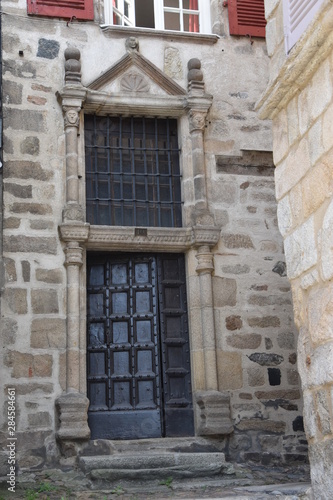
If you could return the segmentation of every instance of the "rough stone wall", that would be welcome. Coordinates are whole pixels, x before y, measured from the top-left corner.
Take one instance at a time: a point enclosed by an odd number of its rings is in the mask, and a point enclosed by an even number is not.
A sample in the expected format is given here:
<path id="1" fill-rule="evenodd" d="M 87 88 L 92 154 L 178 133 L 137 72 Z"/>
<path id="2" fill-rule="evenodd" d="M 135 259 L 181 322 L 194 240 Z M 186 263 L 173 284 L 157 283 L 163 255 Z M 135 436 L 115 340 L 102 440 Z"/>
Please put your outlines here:
<path id="1" fill-rule="evenodd" d="M 282 2 L 266 2 L 269 29 L 267 43 L 271 57 L 271 69 L 270 84 L 260 104 L 262 116 L 273 117 L 273 150 L 276 167 L 276 194 L 278 202 L 278 221 L 280 230 L 284 238 L 288 277 L 292 286 L 295 321 L 299 330 L 298 353 L 298 366 L 301 377 L 304 397 L 304 422 L 309 445 L 314 498 L 328 499 L 332 497 L 333 479 L 332 452 L 333 448 L 332 389 L 332 298 L 333 256 L 332 252 L 333 182 L 332 167 L 333 73 L 332 40 L 333 10 L 330 2 L 324 2 L 318 14 L 287 57 L 282 52 Z M 289 70 L 294 63 L 294 72 Z"/>
<path id="2" fill-rule="evenodd" d="M 272 177 L 266 175 L 252 176 L 249 169 L 236 174 L 219 167 L 218 157 L 242 156 L 241 150 L 271 150 L 270 123 L 257 120 L 254 104 L 266 86 L 267 60 L 264 40 L 228 37 L 227 12 L 219 1 L 211 1 L 213 31 L 222 37 L 215 43 L 193 43 L 166 38 L 160 39 L 153 35 L 139 37 L 140 52 L 186 89 L 187 60 L 196 56 L 201 59 L 207 92 L 214 96 L 205 135 L 205 146 L 209 201 L 217 222 L 222 228 L 222 236 L 215 253 L 214 299 L 218 337 L 219 388 L 232 393 L 232 415 L 237 429 L 229 445 L 231 458 L 270 461 L 277 457 L 289 455 L 306 457 L 301 423 L 301 405 L 295 361 L 295 339 L 288 281 L 273 269 L 278 262 L 283 262 L 282 241 L 277 232 Z M 27 18 L 25 1 L 3 0 L 3 58 L 4 126 L 4 255 L 6 286 L 2 299 L 2 336 L 5 349 L 1 378 L 4 388 L 0 398 L 2 437 L 6 439 L 6 400 L 8 387 L 15 387 L 17 410 L 17 446 L 20 468 L 35 466 L 57 460 L 55 433 L 58 424 L 54 403 L 65 387 L 66 311 L 66 278 L 63 249 L 58 235 L 65 190 L 65 149 L 63 116 L 56 94 L 62 87 L 64 79 L 64 49 L 72 44 L 81 51 L 82 79 L 85 86 L 122 57 L 125 51 L 125 35 L 116 32 L 111 38 L 102 33 L 97 23 L 67 23 L 62 20 Z M 195 270 L 194 255 L 189 257 L 189 275 Z"/>

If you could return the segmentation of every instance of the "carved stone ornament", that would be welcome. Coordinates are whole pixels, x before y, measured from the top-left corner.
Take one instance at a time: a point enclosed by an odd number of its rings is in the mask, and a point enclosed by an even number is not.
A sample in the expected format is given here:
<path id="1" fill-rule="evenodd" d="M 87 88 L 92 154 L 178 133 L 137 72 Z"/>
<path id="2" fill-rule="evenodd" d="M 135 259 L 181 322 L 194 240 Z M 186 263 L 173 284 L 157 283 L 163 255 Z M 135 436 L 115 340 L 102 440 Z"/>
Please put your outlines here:
<path id="1" fill-rule="evenodd" d="M 147 92 L 149 91 L 149 87 L 148 83 L 145 78 L 141 75 L 136 73 L 128 73 L 121 79 L 120 83 L 121 89 L 126 92 Z"/>
<path id="2" fill-rule="evenodd" d="M 83 208 L 78 204 L 75 204 L 71 205 L 67 205 L 63 210 L 63 221 L 77 221 L 84 222 L 85 218 L 85 214 Z"/>
<path id="3" fill-rule="evenodd" d="M 199 274 L 202 273 L 208 273 L 206 272 L 212 273 L 214 270 L 214 260 L 213 255 L 210 251 L 209 247 L 208 246 L 204 246 L 200 248 L 199 249 L 196 258 L 198 261 L 198 267 L 197 265 L 196 270 Z"/>
<path id="4" fill-rule="evenodd" d="M 64 108 L 64 121 L 65 127 L 73 126 L 75 127 L 79 127 L 79 114 L 80 108 Z"/>
<path id="5" fill-rule="evenodd" d="M 59 230 L 60 236 L 62 241 L 71 242 L 69 241 L 81 242 L 85 242 L 88 238 L 89 233 L 90 225 L 89 223 L 78 224 L 70 223 L 66 224 L 66 223 L 59 226 Z"/>
<path id="6" fill-rule="evenodd" d="M 65 254 L 66 258 L 65 262 L 65 266 L 74 265 L 81 266 L 83 263 L 83 251 L 82 247 L 78 246 L 74 246 L 76 247 L 67 247 L 65 250 Z"/>
<path id="7" fill-rule="evenodd" d="M 128 51 L 132 51 L 134 50 L 138 51 L 139 49 L 139 41 L 136 37 L 132 36 L 132 37 L 127 38 L 125 42 L 125 46 Z"/>
<path id="8" fill-rule="evenodd" d="M 191 110 L 190 109 L 189 118 L 190 132 L 197 130 L 203 130 L 205 126 L 205 122 L 207 113 L 203 111 Z"/>

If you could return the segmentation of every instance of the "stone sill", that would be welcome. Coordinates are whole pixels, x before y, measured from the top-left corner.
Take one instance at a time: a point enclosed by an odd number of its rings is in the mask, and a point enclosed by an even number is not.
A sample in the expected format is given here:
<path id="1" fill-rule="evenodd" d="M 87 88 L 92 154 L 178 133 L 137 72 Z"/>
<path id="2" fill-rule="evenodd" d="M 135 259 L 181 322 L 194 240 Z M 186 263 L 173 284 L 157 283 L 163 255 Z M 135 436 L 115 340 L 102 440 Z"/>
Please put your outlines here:
<path id="1" fill-rule="evenodd" d="M 150 28 L 138 28 L 118 26 L 102 25 L 100 27 L 105 35 L 110 38 L 114 37 L 115 34 L 128 37 L 132 36 L 136 37 L 140 36 L 151 37 L 161 39 L 165 39 L 169 41 L 177 41 L 213 45 L 221 38 L 217 35 L 211 34 L 204 34 L 163 30 L 157 30 Z"/>
<path id="2" fill-rule="evenodd" d="M 305 87 L 308 82 L 320 65 L 332 51 L 333 39 L 333 6 L 331 2 L 327 0 L 327 3 L 323 5 L 311 23 L 306 31 L 291 50 L 280 70 L 278 75 L 274 81 L 270 82 L 264 94 L 258 102 L 256 108 L 261 119 L 274 118 L 281 110 L 285 108 L 293 97 Z"/>

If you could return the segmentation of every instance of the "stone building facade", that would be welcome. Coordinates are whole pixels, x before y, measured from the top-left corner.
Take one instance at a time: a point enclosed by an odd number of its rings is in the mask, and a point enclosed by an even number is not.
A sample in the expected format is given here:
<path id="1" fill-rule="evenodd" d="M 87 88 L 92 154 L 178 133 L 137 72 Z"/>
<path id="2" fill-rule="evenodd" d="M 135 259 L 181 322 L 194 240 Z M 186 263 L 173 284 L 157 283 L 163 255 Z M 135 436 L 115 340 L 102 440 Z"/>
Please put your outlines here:
<path id="1" fill-rule="evenodd" d="M 299 330 L 298 351 L 298 366 L 302 382 L 304 401 L 304 423 L 309 445 L 309 452 L 314 499 L 331 499 L 333 482 L 332 455 L 332 307 L 332 120 L 333 101 L 332 68 L 332 43 L 333 9 L 330 1 L 316 2 L 316 12 L 286 55 L 283 27 L 285 23 L 282 16 L 287 14 L 287 4 L 281 1 L 266 2 L 267 30 L 267 45 L 270 58 L 270 81 L 258 107 L 263 118 L 271 118 L 273 122 L 273 151 L 276 168 L 276 194 L 278 202 L 278 224 L 284 240 L 288 276 L 292 286 L 295 322 Z"/>
<path id="2" fill-rule="evenodd" d="M 105 25 L 103 2 L 94 1 L 94 21 L 28 15 L 26 1 L 2 0 L 2 18 L 4 146 L 3 188 L 4 194 L 3 235 L 4 289 L 1 299 L 2 325 L 1 374 L 2 442 L 7 439 L 6 407 L 9 388 L 16 390 L 17 463 L 21 469 L 59 463 L 71 465 L 90 440 L 92 424 L 87 421 L 90 394 L 99 404 L 100 390 L 94 383 L 105 383 L 94 350 L 87 341 L 87 328 L 89 324 L 89 260 L 97 255 L 120 268 L 125 257 L 135 266 L 137 254 L 143 263 L 183 256 L 184 262 L 187 296 L 188 340 L 172 341 L 174 349 L 189 342 L 186 359 L 192 366 L 184 371 L 192 386 L 186 406 L 194 410 L 194 425 L 182 435 L 195 435 L 219 442 L 230 460 L 252 460 L 266 464 L 307 460 L 307 446 L 302 425 L 302 399 L 296 361 L 297 334 L 294 326 L 290 286 L 285 274 L 283 243 L 277 225 L 271 145 L 271 124 L 258 118 L 255 105 L 267 85 L 268 58 L 264 39 L 229 35 L 228 9 L 218 0 L 209 1 L 210 34 L 195 34 Z M 181 181 L 182 223 L 176 226 L 93 224 L 87 205 L 85 149 L 89 146 L 85 129 L 89 120 L 99 123 L 100 117 L 114 120 L 151 119 L 171 120 L 177 127 Z M 137 437 L 153 437 L 150 416 Z M 115 360 L 115 340 L 107 348 Z M 89 381 L 92 392 L 87 394 L 87 365 Z M 120 381 L 119 391 L 126 391 L 125 382 Z M 101 358 L 106 355 L 100 338 Z M 174 272 L 173 285 L 181 278 Z M 179 362 L 175 353 L 170 364 Z"/>

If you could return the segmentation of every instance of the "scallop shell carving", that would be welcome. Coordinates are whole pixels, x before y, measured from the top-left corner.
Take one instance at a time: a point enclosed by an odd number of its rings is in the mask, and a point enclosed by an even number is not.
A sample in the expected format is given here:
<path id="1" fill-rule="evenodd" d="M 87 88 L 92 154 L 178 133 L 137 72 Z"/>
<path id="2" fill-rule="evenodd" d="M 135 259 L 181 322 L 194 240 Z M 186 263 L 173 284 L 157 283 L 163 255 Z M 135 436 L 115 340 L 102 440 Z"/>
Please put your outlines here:
<path id="1" fill-rule="evenodd" d="M 122 78 L 120 83 L 122 90 L 129 92 L 148 92 L 149 90 L 149 86 L 147 82 L 144 78 L 144 77 L 139 74 L 132 73 L 128 73 Z"/>

